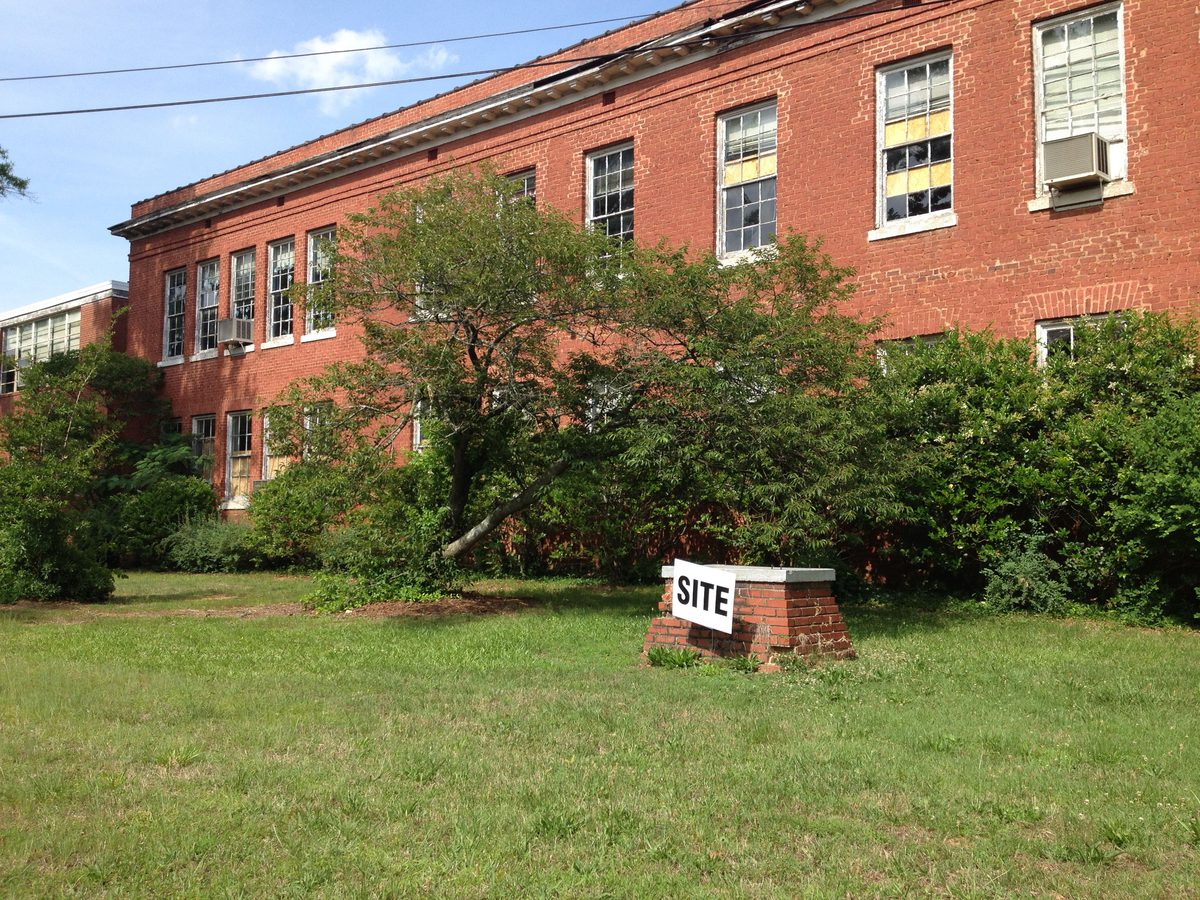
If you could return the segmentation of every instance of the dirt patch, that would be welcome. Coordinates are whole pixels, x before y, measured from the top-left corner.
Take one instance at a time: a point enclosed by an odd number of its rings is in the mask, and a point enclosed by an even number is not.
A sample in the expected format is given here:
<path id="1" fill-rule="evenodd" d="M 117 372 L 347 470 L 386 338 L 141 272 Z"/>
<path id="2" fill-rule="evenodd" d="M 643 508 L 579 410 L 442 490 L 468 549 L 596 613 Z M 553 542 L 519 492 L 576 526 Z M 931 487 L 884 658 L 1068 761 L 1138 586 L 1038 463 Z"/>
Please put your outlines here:
<path id="1" fill-rule="evenodd" d="M 21 601 L 2 608 L 16 612 L 29 611 L 38 613 L 38 617 L 29 619 L 29 624 L 77 624 L 103 619 L 143 619 L 179 617 L 184 618 L 233 618 L 252 619 L 269 617 L 302 615 L 308 613 L 300 603 L 286 603 L 206 608 L 127 609 L 99 604 L 86 604 L 67 601 Z"/>
<path id="2" fill-rule="evenodd" d="M 99 604 L 84 604 L 67 601 L 23 601 L 2 608 L 13 611 L 29 611 L 38 613 L 37 617 L 29 619 L 29 624 L 80 624 L 101 619 L 215 618 L 254 619 L 308 615 L 314 615 L 297 602 L 205 608 L 145 608 L 133 610 Z M 342 616 L 360 618 L 429 618 L 511 614 L 534 607 L 533 601 L 521 598 L 506 598 L 467 594 L 459 597 L 430 602 L 410 602 L 400 601 L 376 603 L 346 611 Z"/>

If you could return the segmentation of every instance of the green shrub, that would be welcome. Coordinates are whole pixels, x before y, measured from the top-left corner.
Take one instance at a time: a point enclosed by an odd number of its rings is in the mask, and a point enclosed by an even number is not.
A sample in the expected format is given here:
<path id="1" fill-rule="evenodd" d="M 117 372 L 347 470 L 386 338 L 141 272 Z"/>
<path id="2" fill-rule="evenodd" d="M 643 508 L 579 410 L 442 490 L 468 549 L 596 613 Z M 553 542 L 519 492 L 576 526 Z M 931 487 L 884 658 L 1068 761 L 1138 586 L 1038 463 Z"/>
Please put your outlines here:
<path id="1" fill-rule="evenodd" d="M 322 568 L 334 578 L 324 580 L 312 602 L 332 607 L 360 605 L 384 600 L 427 599 L 432 596 L 445 596 L 459 587 L 465 576 L 456 562 L 442 557 L 440 550 L 446 539 L 446 511 L 432 502 L 438 482 L 445 477 L 445 470 L 432 458 L 424 454 L 399 469 L 389 469 L 379 477 L 387 482 L 379 491 L 379 496 L 347 513 L 345 526 L 329 530 L 317 546 Z"/>
<path id="2" fill-rule="evenodd" d="M 221 521 L 211 517 L 203 517 L 186 523 L 166 540 L 167 559 L 173 567 L 179 571 L 197 573 L 220 573 L 248 571 L 260 566 L 261 560 L 256 548 L 251 527 L 242 523 Z"/>
<path id="3" fill-rule="evenodd" d="M 113 352 L 103 339 L 70 353 L 58 354 L 23 371 L 24 384 L 10 411 L 0 418 L 0 596 L 9 601 L 22 598 L 97 601 L 110 597 L 115 580 L 108 566 L 106 532 L 100 511 L 105 479 L 118 462 L 119 436 L 134 415 L 159 409 L 155 394 L 159 373 L 148 362 Z"/>
<path id="4" fill-rule="evenodd" d="M 417 588 L 399 572 L 394 578 L 378 577 L 360 580 L 344 574 L 325 572 L 318 572 L 314 577 L 315 589 L 303 599 L 305 607 L 318 612 L 335 613 L 357 608 L 373 603 L 394 601 L 418 603 L 436 601 L 446 597 L 447 591 Z"/>
<path id="5" fill-rule="evenodd" d="M 754 674 L 759 670 L 762 664 L 760 659 L 751 653 L 746 655 L 733 657 L 724 660 L 724 666 L 732 671 L 743 674 Z"/>
<path id="6" fill-rule="evenodd" d="M 1048 540 L 1043 534 L 1021 535 L 1014 542 L 1010 550 L 1004 553 L 995 564 L 983 570 L 986 580 L 984 600 L 1002 610 L 1019 610 L 1053 614 L 1064 612 L 1068 602 L 1068 594 L 1060 564 L 1042 550 Z"/>
<path id="7" fill-rule="evenodd" d="M 699 651 L 689 648 L 675 648 L 659 646 L 654 646 L 647 651 L 647 658 L 651 666 L 676 669 L 681 668 L 691 668 L 700 665 L 701 657 Z"/>
<path id="8" fill-rule="evenodd" d="M 186 523 L 199 520 L 213 513 L 215 497 L 211 484 L 201 478 L 190 475 L 166 475 L 141 490 L 118 494 L 113 502 L 116 531 L 113 540 L 113 555 L 120 566 L 162 568 L 167 562 L 164 543 Z"/>
<path id="9" fill-rule="evenodd" d="M 323 539 L 329 530 L 342 522 L 351 509 L 368 499 L 370 483 L 377 474 L 377 468 L 350 464 L 330 464 L 325 462 L 297 461 L 266 484 L 259 485 L 251 498 L 250 515 L 257 541 L 264 556 L 299 565 L 311 565 L 318 560 Z"/>
<path id="10" fill-rule="evenodd" d="M 1070 603 L 1087 604 L 1141 621 L 1195 615 L 1200 578 L 1191 562 L 1200 548 L 1200 376 L 1196 368 L 1197 326 L 1161 315 L 1128 313 L 1076 324 L 1074 354 L 1055 354 L 1039 369 L 1031 342 L 952 332 L 941 342 L 891 354 L 873 386 L 897 456 L 908 458 L 901 484 L 911 510 L 903 518 L 879 521 L 880 545 L 891 554 L 882 571 L 894 581 L 937 582 L 960 589 L 982 587 L 990 600 L 1006 608 L 1060 610 Z"/>

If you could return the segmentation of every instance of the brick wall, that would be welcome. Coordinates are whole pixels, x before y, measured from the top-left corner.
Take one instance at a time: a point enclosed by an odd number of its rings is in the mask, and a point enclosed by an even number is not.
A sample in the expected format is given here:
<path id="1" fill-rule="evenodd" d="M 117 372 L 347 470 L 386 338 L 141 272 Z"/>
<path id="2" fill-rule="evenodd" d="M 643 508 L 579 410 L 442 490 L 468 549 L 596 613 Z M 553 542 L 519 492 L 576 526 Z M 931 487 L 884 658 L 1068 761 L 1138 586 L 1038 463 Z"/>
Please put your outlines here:
<path id="1" fill-rule="evenodd" d="M 133 241 L 131 248 L 129 350 L 157 360 L 162 356 L 163 274 L 176 267 L 187 267 L 187 349 L 194 338 L 196 263 L 216 257 L 221 261 L 221 316 L 228 315 L 229 254 L 251 247 L 257 250 L 257 344 L 263 335 L 269 243 L 288 236 L 296 239 L 297 281 L 302 280 L 306 234 L 366 208 L 378 193 L 459 166 L 490 162 L 507 172 L 536 167 L 538 200 L 584 218 L 586 153 L 623 141 L 635 143 L 635 237 L 712 249 L 716 230 L 716 116 L 769 97 L 777 103 L 779 130 L 778 216 L 780 227 L 821 236 L 837 263 L 854 267 L 859 290 L 848 311 L 883 317 L 882 338 L 924 334 L 959 326 L 1032 337 L 1034 320 L 1135 307 L 1193 313 L 1200 279 L 1190 195 L 1199 175 L 1190 98 L 1200 96 L 1199 3 L 1126 0 L 1123 7 L 1129 176 L 1134 192 L 1076 212 L 1029 211 L 1036 192 L 1032 23 L 1088 5 L 1070 0 L 961 0 L 867 16 L 876 7 L 843 5 L 861 17 L 815 24 L 616 87 L 612 103 L 596 95 L 441 145 L 433 161 L 425 149 L 341 177 Z M 870 242 L 876 218 L 876 70 L 937 49 L 953 52 L 955 226 Z M 292 379 L 359 352 L 354 335 L 343 326 L 332 339 L 183 364 L 165 369 L 167 391 L 186 427 L 192 414 L 217 414 L 218 473 L 227 411 L 260 408 Z M 160 208 L 481 97 L 496 88 L 530 80 L 528 71 L 489 80 L 134 206 L 135 215 Z M 570 50 L 565 56 L 610 50 L 720 11 L 690 7 Z M 261 434 L 256 431 L 254 466 L 260 466 Z"/>

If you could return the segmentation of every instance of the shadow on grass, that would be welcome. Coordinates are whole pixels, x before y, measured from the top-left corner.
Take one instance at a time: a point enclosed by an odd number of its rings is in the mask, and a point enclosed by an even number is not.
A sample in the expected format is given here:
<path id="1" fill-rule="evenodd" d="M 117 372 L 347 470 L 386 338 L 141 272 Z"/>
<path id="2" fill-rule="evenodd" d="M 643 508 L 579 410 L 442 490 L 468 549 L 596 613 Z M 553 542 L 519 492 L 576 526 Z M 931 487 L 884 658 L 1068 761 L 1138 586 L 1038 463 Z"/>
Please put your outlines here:
<path id="1" fill-rule="evenodd" d="M 101 608 L 108 607 L 118 607 L 134 605 L 143 605 L 185 603 L 193 603 L 207 605 L 214 602 L 233 601 L 241 599 L 232 595 L 216 593 L 211 589 L 192 589 L 194 590 L 154 592 L 131 595 L 115 595 L 107 601 L 100 603 L 83 605 Z"/>
<path id="2" fill-rule="evenodd" d="M 960 598 L 927 593 L 888 591 L 863 599 L 856 598 L 839 602 L 839 606 L 850 630 L 852 639 L 872 637 L 896 637 L 912 632 L 941 630 L 968 622 L 990 617 L 992 613 Z"/>
<path id="3" fill-rule="evenodd" d="M 610 585 L 600 582 L 578 579 L 547 579 L 515 581 L 481 581 L 472 586 L 473 592 L 483 596 L 510 597 L 525 600 L 529 605 L 555 612 L 591 612 L 629 617 L 640 617 L 653 614 L 662 595 L 661 584 L 639 585 Z"/>

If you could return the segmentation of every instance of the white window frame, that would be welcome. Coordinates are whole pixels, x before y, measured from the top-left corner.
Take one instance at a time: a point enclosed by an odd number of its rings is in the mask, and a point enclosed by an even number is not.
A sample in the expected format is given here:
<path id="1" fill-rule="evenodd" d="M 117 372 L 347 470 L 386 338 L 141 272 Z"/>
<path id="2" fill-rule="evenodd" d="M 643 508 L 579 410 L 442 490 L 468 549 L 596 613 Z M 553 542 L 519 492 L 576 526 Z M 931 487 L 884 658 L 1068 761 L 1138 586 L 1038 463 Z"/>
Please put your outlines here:
<path id="1" fill-rule="evenodd" d="M 247 303 L 250 311 L 249 321 L 253 322 L 255 317 L 256 293 L 256 251 L 252 248 L 235 252 L 230 255 L 230 307 L 229 312 L 230 318 L 248 318 L 244 316 L 238 316 L 239 306 L 244 313 Z M 248 282 L 239 280 L 239 264 L 248 257 L 249 263 L 248 297 L 239 293 L 239 289 Z"/>
<path id="2" fill-rule="evenodd" d="M 588 153 L 586 157 L 585 175 L 586 180 L 585 203 L 585 224 L 589 227 L 594 227 L 609 217 L 607 213 L 601 217 L 593 217 L 594 183 L 594 167 L 597 160 L 612 155 L 622 153 L 627 150 L 633 153 L 633 166 L 631 171 L 633 198 L 633 202 L 628 211 L 632 219 L 631 230 L 627 239 L 621 239 L 614 236 L 614 240 L 632 241 L 636 233 L 636 212 L 637 158 L 634 141 L 626 141 Z M 607 235 L 607 226 L 603 229 Z"/>
<path id="3" fill-rule="evenodd" d="M 953 49 L 926 54 L 876 68 L 875 77 L 876 136 L 874 148 L 875 160 L 875 228 L 868 232 L 868 240 L 872 241 L 956 226 L 958 221 L 955 205 L 956 153 L 954 149 L 956 124 L 955 113 L 955 66 Z M 934 211 L 889 222 L 886 214 L 887 204 L 886 183 L 887 175 L 884 149 L 887 112 L 886 80 L 888 75 L 921 65 L 926 65 L 945 59 L 949 65 L 949 99 L 951 154 L 951 180 L 952 200 L 950 209 Z"/>
<path id="4" fill-rule="evenodd" d="M 215 475 L 215 450 L 216 418 L 215 414 L 192 415 L 191 424 L 192 447 L 194 453 L 203 460 L 204 455 L 203 448 L 200 444 L 201 441 L 208 441 L 210 463 L 210 471 L 207 476 L 210 483 Z M 212 432 L 204 435 L 205 431 Z M 208 428 L 202 426 L 212 426 Z"/>
<path id="5" fill-rule="evenodd" d="M 186 338 L 186 308 L 187 272 L 186 268 L 178 268 L 164 273 L 163 341 L 162 358 L 163 363 L 181 362 L 184 358 L 184 350 Z M 172 334 L 172 319 L 178 319 L 178 341 L 179 353 L 170 353 Z M 179 302 L 179 313 L 172 313 L 172 302 L 176 298 Z M 181 280 L 176 284 L 172 281 L 176 278 Z M 177 289 L 178 293 L 173 292 Z"/>
<path id="6" fill-rule="evenodd" d="M 80 334 L 81 314 L 78 308 L 61 313 L 11 325 L 0 331 L 0 394 L 15 393 L 21 389 L 23 370 L 29 365 L 45 361 L 55 354 L 77 351 L 80 347 Z"/>
<path id="7" fill-rule="evenodd" d="M 1031 41 L 1033 68 L 1035 131 L 1035 197 L 1049 199 L 1049 192 L 1044 183 L 1044 78 L 1042 54 L 1042 35 L 1046 30 L 1086 18 L 1092 18 L 1113 12 L 1117 14 L 1118 62 L 1121 89 L 1121 137 L 1110 141 L 1109 162 L 1113 180 L 1104 186 L 1103 197 L 1120 196 L 1132 193 L 1126 182 L 1128 175 L 1128 152 L 1127 75 L 1123 0 L 1114 0 L 1035 23 L 1031 30 Z M 1048 208 L 1048 202 L 1037 207 L 1043 209 Z"/>
<path id="8" fill-rule="evenodd" d="M 1104 319 L 1124 311 L 1088 313 L 1042 320 L 1035 323 L 1035 332 L 1037 360 L 1038 366 L 1046 366 L 1049 355 L 1049 333 L 1055 329 L 1070 328 L 1069 348 L 1070 356 L 1074 358 L 1075 339 L 1076 331 L 1081 327 L 1098 328 Z"/>
<path id="9" fill-rule="evenodd" d="M 248 410 L 237 410 L 226 413 L 225 466 L 225 497 L 227 501 L 243 501 L 248 498 L 253 486 L 252 456 L 253 452 L 253 414 Z M 247 468 L 248 490 L 244 493 L 234 494 L 233 489 L 233 464 L 235 456 L 234 445 L 235 434 L 233 426 L 235 418 L 244 418 L 246 425 L 245 438 L 248 445 L 246 449 L 237 451 L 237 458 L 248 458 Z"/>
<path id="10" fill-rule="evenodd" d="M 295 237 L 288 237 L 268 244 L 268 273 L 266 337 L 263 348 L 293 344 L 295 340 L 295 308 L 288 292 L 295 280 Z M 276 273 L 275 259 L 284 247 L 290 247 L 292 262 L 290 270 L 286 275 Z M 286 308 L 287 312 L 287 332 L 276 335 L 276 331 L 283 321 L 281 313 Z M 285 277 L 287 284 L 281 284 Z"/>
<path id="11" fill-rule="evenodd" d="M 309 301 L 305 306 L 305 334 L 301 337 L 301 341 L 323 339 L 336 336 L 336 328 L 332 315 L 328 313 L 328 323 L 317 325 L 317 311 L 311 303 L 312 293 L 311 287 L 322 284 L 328 277 L 328 273 L 332 264 L 331 260 L 325 260 L 325 268 L 319 267 L 318 251 L 323 241 L 332 243 L 336 237 L 336 227 L 330 226 L 309 232 L 307 236 L 307 283 L 310 287 L 308 294 Z"/>
<path id="12" fill-rule="evenodd" d="M 536 167 L 532 167 L 511 174 L 505 177 L 517 188 L 513 195 L 514 199 L 525 199 L 532 203 L 536 204 L 536 194 L 537 190 L 536 179 Z"/>
<path id="13" fill-rule="evenodd" d="M 411 418 L 411 450 L 415 453 L 423 452 L 426 448 L 427 442 L 423 434 L 421 419 L 425 404 L 424 400 L 420 400 L 413 403 Z"/>
<path id="14" fill-rule="evenodd" d="M 219 316 L 220 266 L 219 258 L 200 262 L 196 268 L 196 302 L 193 358 L 206 358 L 217 355 L 217 321 Z M 206 324 L 211 325 L 211 347 L 202 347 L 202 340 Z M 216 272 L 211 290 L 205 290 L 205 272 L 210 269 Z M 206 314 L 211 311 L 210 321 L 206 323 Z"/>
<path id="15" fill-rule="evenodd" d="M 261 418 L 262 424 L 261 481 L 272 481 L 276 475 L 272 465 L 276 460 L 276 456 L 271 452 L 270 421 L 269 415 L 264 414 Z"/>
<path id="16" fill-rule="evenodd" d="M 716 255 L 724 261 L 731 262 L 776 243 L 774 237 L 751 248 L 744 248 L 731 252 L 726 250 L 726 210 L 725 206 L 726 190 L 732 186 L 725 183 L 725 161 L 727 124 L 729 120 L 760 110 L 771 108 L 776 111 L 776 173 L 755 180 L 760 184 L 768 180 L 775 181 L 776 225 L 776 235 L 778 231 L 778 162 L 780 150 L 778 135 L 778 103 L 776 98 L 767 100 L 721 114 L 717 118 L 716 183 Z M 746 180 L 738 185 L 752 183 Z"/>

